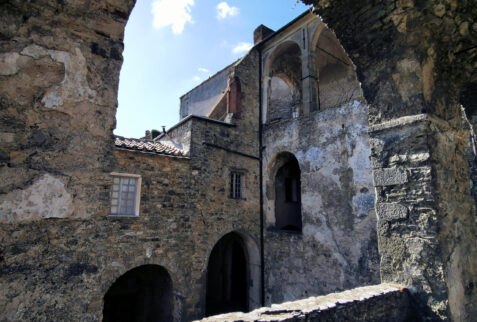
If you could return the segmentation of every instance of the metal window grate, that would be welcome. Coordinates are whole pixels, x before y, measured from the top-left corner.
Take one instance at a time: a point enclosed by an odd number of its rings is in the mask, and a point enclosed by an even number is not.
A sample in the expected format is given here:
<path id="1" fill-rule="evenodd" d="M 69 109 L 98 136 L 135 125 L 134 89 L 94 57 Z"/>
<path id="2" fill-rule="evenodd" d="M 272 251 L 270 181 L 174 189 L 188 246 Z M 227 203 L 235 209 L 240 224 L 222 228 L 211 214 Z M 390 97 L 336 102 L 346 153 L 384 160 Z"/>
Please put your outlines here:
<path id="1" fill-rule="evenodd" d="M 111 215 L 128 216 L 136 216 L 136 208 L 137 186 L 138 180 L 137 178 L 121 177 L 114 177 L 113 182 L 111 194 Z"/>
<path id="2" fill-rule="evenodd" d="M 232 172 L 231 174 L 230 187 L 230 197 L 234 199 L 242 199 L 242 176 L 241 174 L 236 172 Z"/>

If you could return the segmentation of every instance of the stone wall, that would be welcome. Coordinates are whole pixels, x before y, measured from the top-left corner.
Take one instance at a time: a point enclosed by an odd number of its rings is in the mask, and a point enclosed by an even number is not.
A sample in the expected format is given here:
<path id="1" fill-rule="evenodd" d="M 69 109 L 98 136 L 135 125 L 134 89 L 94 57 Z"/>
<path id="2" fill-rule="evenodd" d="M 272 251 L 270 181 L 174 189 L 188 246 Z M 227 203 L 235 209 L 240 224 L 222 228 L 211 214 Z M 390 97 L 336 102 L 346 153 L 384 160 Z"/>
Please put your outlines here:
<path id="1" fill-rule="evenodd" d="M 476 234 L 475 207 L 469 185 L 469 170 L 465 160 L 464 148 L 468 140 L 468 133 L 462 128 L 460 101 L 462 92 L 476 81 L 477 51 L 474 44 L 477 37 L 475 1 L 386 1 L 377 3 L 373 1 L 324 0 L 303 2 L 314 3 L 317 11 L 336 35 L 354 63 L 369 107 L 368 119 L 371 126 L 371 158 L 377 192 L 378 232 L 382 280 L 401 283 L 416 290 L 415 298 L 423 319 L 440 320 L 451 318 L 455 320 L 472 321 L 477 307 L 477 293 L 474 286 L 477 277 L 475 239 Z"/>
<path id="2" fill-rule="evenodd" d="M 378 322 L 398 322 L 413 321 L 414 316 L 410 306 L 410 297 L 407 290 L 396 285 L 389 284 L 376 285 L 358 288 L 339 293 L 335 293 L 323 296 L 315 297 L 311 297 L 303 300 L 272 305 L 271 307 L 265 307 L 245 314 L 240 312 L 215 316 L 201 320 L 204 321 L 318 321 L 355 321 Z"/>
<path id="3" fill-rule="evenodd" d="M 170 140 L 179 138 L 189 158 L 178 158 L 134 151 L 114 150 L 112 135 L 115 115 L 124 26 L 135 1 L 65 2 L 59 3 L 45 0 L 33 2 L 10 1 L 1 3 L 0 103 L 1 107 L 0 153 L 2 182 L 0 189 L 0 316 L 7 320 L 55 319 L 62 320 L 101 320 L 103 297 L 113 282 L 120 276 L 133 268 L 146 264 L 162 265 L 171 275 L 174 289 L 174 319 L 187 320 L 203 316 L 205 297 L 205 273 L 210 252 L 219 239 L 228 232 L 235 231 L 244 239 L 249 267 L 249 308 L 260 306 L 259 207 L 258 144 L 258 82 L 256 53 L 236 68 L 236 76 L 245 78 L 241 88 L 249 94 L 242 97 L 242 110 L 235 115 L 236 127 L 192 118 L 171 133 Z M 140 213 L 138 217 L 108 217 L 112 171 L 142 175 Z M 245 176 L 244 200 L 229 199 L 230 169 L 243 169 Z"/>
<path id="4" fill-rule="evenodd" d="M 202 144 L 212 137 L 221 137 L 224 145 L 234 138 L 230 134 L 231 125 L 222 125 L 199 119 L 191 119 L 191 129 L 200 145 L 194 149 L 194 158 L 172 157 L 132 151 L 116 150 L 114 154 L 116 162 L 113 168 L 115 172 L 141 175 L 142 179 L 140 213 L 139 217 L 110 217 L 107 210 L 98 214 L 94 220 L 45 219 L 27 224 L 12 223 L 3 224 L 0 237 L 2 252 L 0 307 L 4 318 L 11 320 L 47 319 L 53 317 L 66 320 L 100 319 L 102 315 L 103 296 L 117 278 L 132 268 L 146 264 L 162 265 L 171 275 L 174 295 L 174 315 L 176 320 L 187 320 L 203 316 L 205 288 L 205 273 L 210 252 L 217 241 L 228 232 L 237 231 L 243 238 L 248 247 L 247 253 L 259 254 L 259 217 L 257 213 L 258 205 L 259 185 L 257 160 L 239 156 Z M 230 199 L 228 193 L 230 168 L 246 170 L 246 188 L 243 201 Z M 251 290 L 252 308 L 260 305 L 260 273 L 253 275 L 255 288 Z M 105 189 L 110 190 L 111 178 L 107 175 L 104 180 Z M 109 203 L 109 193 L 101 195 L 105 203 Z M 259 261 L 250 259 L 250 265 L 259 265 Z"/>
<path id="5" fill-rule="evenodd" d="M 146 158 L 165 158 L 113 150 L 112 130 L 114 123 L 124 27 L 135 1 L 29 1 L 7 0 L 0 5 L 0 282 L 0 311 L 5 320 L 31 319 L 100 320 L 104 293 L 115 279 L 132 268 L 147 263 L 164 265 L 171 273 L 175 287 L 175 318 L 198 318 L 203 312 L 204 267 L 209 252 L 220 237 L 232 230 L 240 231 L 256 247 L 260 226 L 257 218 L 258 200 L 230 201 L 223 190 L 229 166 L 250 169 L 256 167 L 258 119 L 258 82 L 253 78 L 248 84 L 246 78 L 257 73 L 256 50 L 236 70 L 244 88 L 243 111 L 234 115 L 238 127 L 226 128 L 204 121 L 197 122 L 198 137 L 191 147 L 197 157 L 196 161 L 182 159 L 169 166 Z M 477 10 L 474 1 L 400 1 L 304 0 L 315 3 L 317 11 L 336 35 L 355 65 L 369 109 L 371 160 L 377 192 L 378 234 L 382 280 L 397 282 L 411 288 L 421 319 L 471 321 L 477 314 L 477 282 L 475 206 L 470 194 L 469 173 L 464 154 L 467 135 L 461 124 L 461 91 L 477 82 L 476 23 Z M 108 218 L 111 180 L 109 173 L 113 171 L 142 171 L 158 189 L 165 189 L 157 175 L 193 182 L 198 185 L 187 201 L 175 199 L 173 192 L 160 196 L 147 195 L 143 210 L 151 212 L 136 218 Z M 181 256 L 172 253 L 182 249 L 175 238 L 167 243 L 178 247 L 162 246 L 160 238 L 170 236 L 157 228 L 184 229 L 185 237 L 191 230 L 200 259 L 192 257 L 192 266 L 199 270 L 189 275 Z M 312 82 L 308 76 L 303 94 L 304 115 L 313 110 Z M 259 196 L 258 171 L 248 170 L 250 194 Z M 174 192 L 183 197 L 189 188 L 179 181 Z M 140 167 L 137 162 L 151 165 L 155 171 Z M 180 260 L 165 259 L 169 255 Z"/>
<path id="6" fill-rule="evenodd" d="M 246 242 L 250 242 L 254 248 L 246 251 L 258 253 L 259 225 L 256 209 L 258 209 L 258 178 L 256 160 L 231 154 L 223 150 L 202 144 L 210 141 L 211 137 L 223 139 L 219 143 L 227 145 L 228 141 L 234 139 L 230 132 L 232 127 L 211 122 L 205 120 L 190 118 L 192 135 L 192 155 L 190 159 L 181 159 L 168 166 L 164 167 L 156 160 L 148 156 L 149 162 L 144 161 L 144 156 L 123 156 L 116 171 L 127 172 L 143 169 L 143 189 L 142 212 L 164 223 L 154 225 L 150 222 L 137 223 L 136 227 L 143 230 L 142 234 L 146 234 L 149 226 L 150 234 L 161 240 L 156 247 L 166 254 L 160 264 L 168 269 L 173 278 L 174 290 L 180 294 L 184 300 L 182 320 L 202 316 L 205 302 L 205 274 L 210 253 L 213 247 L 222 236 L 231 231 L 239 232 Z M 230 170 L 239 168 L 246 170 L 246 179 L 245 200 L 229 199 L 229 180 Z M 177 168 L 174 163 L 186 164 L 188 168 Z M 259 280 L 254 282 L 256 286 L 261 285 Z M 260 306 L 257 301 L 252 307 Z M 256 288 L 249 292 L 257 292 Z M 170 270 L 171 265 L 175 270 Z"/>
<path id="7" fill-rule="evenodd" d="M 91 218 L 104 211 L 107 206 L 98 196 L 105 193 L 103 175 L 111 170 L 112 154 L 112 131 L 115 125 L 115 115 L 117 104 L 117 89 L 122 58 L 124 26 L 135 1 L 102 1 L 91 4 L 83 1 L 61 2 L 44 0 L 35 2 L 15 1 L 2 1 L 0 13 L 0 177 L 0 222 L 27 222 L 49 218 Z M 39 204 L 34 210 L 29 204 L 33 200 Z"/>

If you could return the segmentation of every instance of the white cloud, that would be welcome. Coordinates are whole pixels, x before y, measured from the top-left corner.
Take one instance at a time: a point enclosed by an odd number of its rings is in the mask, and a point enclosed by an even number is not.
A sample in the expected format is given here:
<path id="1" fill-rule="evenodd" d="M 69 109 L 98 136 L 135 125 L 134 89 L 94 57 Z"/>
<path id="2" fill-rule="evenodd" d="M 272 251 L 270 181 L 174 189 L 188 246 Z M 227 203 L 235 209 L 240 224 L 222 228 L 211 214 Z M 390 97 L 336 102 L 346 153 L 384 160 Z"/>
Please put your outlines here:
<path id="1" fill-rule="evenodd" d="M 225 2 L 222 2 L 217 5 L 217 18 L 220 19 L 224 19 L 228 16 L 234 16 L 238 15 L 240 10 L 236 7 L 230 6 Z"/>
<path id="2" fill-rule="evenodd" d="M 196 75 L 195 74 L 192 78 L 192 81 L 195 82 L 199 82 L 201 80 L 200 76 Z"/>
<path id="3" fill-rule="evenodd" d="M 154 0 L 152 3 L 152 7 L 151 11 L 153 15 L 153 26 L 158 29 L 169 26 L 171 26 L 172 30 L 174 34 L 180 34 L 183 30 L 186 23 L 193 23 L 191 15 L 191 7 L 194 6 L 194 0 Z"/>
<path id="4" fill-rule="evenodd" d="M 252 48 L 252 44 L 248 42 L 239 42 L 232 50 L 232 52 L 235 54 L 239 54 L 244 53 L 251 49 Z"/>
<path id="5" fill-rule="evenodd" d="M 199 67 L 198 70 L 200 72 L 207 73 L 211 72 L 207 69 L 202 67 Z"/>

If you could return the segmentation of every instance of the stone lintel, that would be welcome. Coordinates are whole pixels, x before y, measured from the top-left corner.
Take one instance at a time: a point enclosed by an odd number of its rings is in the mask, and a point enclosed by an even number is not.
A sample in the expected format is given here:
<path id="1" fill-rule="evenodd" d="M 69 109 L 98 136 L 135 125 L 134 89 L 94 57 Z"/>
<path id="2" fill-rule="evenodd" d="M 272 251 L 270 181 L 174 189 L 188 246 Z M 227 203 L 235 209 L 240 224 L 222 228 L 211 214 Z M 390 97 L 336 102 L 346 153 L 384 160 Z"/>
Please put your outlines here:
<path id="1" fill-rule="evenodd" d="M 446 131 L 452 130 L 452 126 L 445 120 L 434 115 L 424 113 L 420 114 L 412 115 L 397 118 L 377 124 L 369 126 L 368 131 L 369 134 L 376 134 L 376 132 L 379 132 L 407 126 L 421 123 L 426 122 L 431 123 L 441 130 Z"/>
<path id="2" fill-rule="evenodd" d="M 413 124 L 425 121 L 429 121 L 429 119 L 430 119 L 428 114 L 423 113 L 423 114 L 412 115 L 410 116 L 406 116 L 390 120 L 379 124 L 373 125 L 368 127 L 368 133 L 372 133 L 404 126 Z"/>

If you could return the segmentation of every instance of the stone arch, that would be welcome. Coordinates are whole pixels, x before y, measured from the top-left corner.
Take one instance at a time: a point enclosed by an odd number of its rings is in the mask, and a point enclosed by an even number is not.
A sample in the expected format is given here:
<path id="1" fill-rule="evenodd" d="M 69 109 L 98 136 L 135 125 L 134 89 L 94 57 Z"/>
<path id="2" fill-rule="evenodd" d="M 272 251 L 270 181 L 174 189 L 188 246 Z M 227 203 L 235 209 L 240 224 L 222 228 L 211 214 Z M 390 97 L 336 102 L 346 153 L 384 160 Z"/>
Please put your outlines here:
<path id="1" fill-rule="evenodd" d="M 302 228 L 301 197 L 301 172 L 299 163 L 295 156 L 289 152 L 281 152 L 274 157 L 268 168 L 268 172 L 269 176 L 267 186 L 267 190 L 270 194 L 269 199 L 273 200 L 274 208 L 274 227 L 280 230 L 301 232 Z"/>
<path id="2" fill-rule="evenodd" d="M 310 48 L 315 48 L 317 44 L 319 38 L 321 34 L 326 28 L 325 24 L 322 22 L 320 22 L 313 33 L 313 35 L 310 44 Z"/>
<path id="3" fill-rule="evenodd" d="M 362 96 L 360 84 L 357 80 L 353 64 L 338 40 L 332 31 L 321 24 L 317 29 L 313 37 L 311 50 L 314 61 L 313 69 L 316 71 L 318 81 L 317 86 L 319 108 L 322 110 L 329 108 L 338 107 Z"/>
<path id="4" fill-rule="evenodd" d="M 173 283 L 170 274 L 163 266 L 147 264 L 133 268 L 122 275 L 110 286 L 103 299 L 103 321 L 148 321 L 152 320 L 169 321 L 178 320 L 174 318 L 174 306 Z"/>
<path id="5" fill-rule="evenodd" d="M 214 245 L 210 247 L 207 263 L 207 268 L 205 274 L 205 285 L 203 295 L 203 300 L 204 306 L 203 310 L 206 315 L 215 314 L 220 311 L 208 309 L 208 297 L 211 297 L 208 293 L 209 282 L 210 278 L 209 274 L 213 274 L 215 272 L 209 272 L 211 260 L 217 260 L 217 253 L 221 253 L 219 249 L 217 252 L 217 246 L 223 250 L 224 246 L 230 245 L 230 242 L 234 242 L 240 246 L 245 260 L 245 275 L 244 273 L 245 281 L 246 303 L 242 303 L 243 308 L 248 311 L 252 310 L 261 306 L 261 268 L 260 251 L 257 242 L 246 232 L 239 230 L 233 230 L 222 235 Z"/>
<path id="6" fill-rule="evenodd" d="M 276 47 L 267 59 L 265 63 L 266 88 L 268 89 L 267 98 L 267 119 L 271 121 L 279 119 L 288 119 L 297 117 L 300 113 L 300 109 L 302 100 L 302 50 L 296 42 L 287 40 Z"/>

